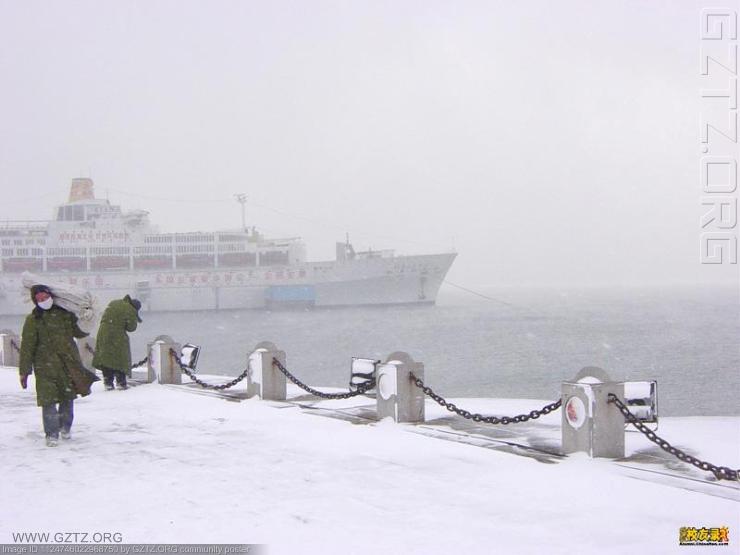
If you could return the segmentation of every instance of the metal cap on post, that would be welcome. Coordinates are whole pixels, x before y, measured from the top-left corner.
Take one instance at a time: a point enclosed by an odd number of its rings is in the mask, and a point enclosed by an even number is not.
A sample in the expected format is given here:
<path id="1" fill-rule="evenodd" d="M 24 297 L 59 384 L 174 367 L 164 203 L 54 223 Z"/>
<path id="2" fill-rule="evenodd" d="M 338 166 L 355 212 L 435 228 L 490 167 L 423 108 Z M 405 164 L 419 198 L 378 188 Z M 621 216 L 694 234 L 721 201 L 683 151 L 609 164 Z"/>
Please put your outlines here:
<path id="1" fill-rule="evenodd" d="M 624 387 L 622 383 L 613 382 L 603 369 L 595 367 L 585 367 L 571 381 L 562 383 L 562 449 L 565 454 L 581 451 L 588 453 L 591 457 L 624 458 L 625 443 L 624 418 L 619 410 L 608 402 L 608 394 L 612 393 L 624 400 Z"/>
<path id="2" fill-rule="evenodd" d="M 166 335 L 157 336 L 154 341 L 148 344 L 148 372 L 147 379 L 148 383 L 152 383 L 156 379 L 159 384 L 182 384 L 182 373 L 177 362 L 172 355 L 170 351 L 180 352 L 181 346 L 170 337 Z"/>
<path id="3" fill-rule="evenodd" d="M 0 331 L 0 366 L 17 367 L 19 362 L 20 339 L 12 330 L 4 329 Z"/>
<path id="4" fill-rule="evenodd" d="M 394 352 L 389 355 L 384 363 L 377 366 L 377 414 L 378 420 L 389 416 L 396 422 L 423 422 L 425 418 L 424 392 L 414 384 L 411 377 L 412 372 L 419 379 L 424 379 L 424 365 L 413 360 L 411 356 L 404 352 Z"/>
<path id="5" fill-rule="evenodd" d="M 248 397 L 258 396 L 264 400 L 274 400 L 281 401 L 287 399 L 287 386 L 286 377 L 273 363 L 273 358 L 278 359 L 282 365 L 286 364 L 286 352 L 279 350 L 272 342 L 259 342 L 248 356 L 247 393 Z"/>

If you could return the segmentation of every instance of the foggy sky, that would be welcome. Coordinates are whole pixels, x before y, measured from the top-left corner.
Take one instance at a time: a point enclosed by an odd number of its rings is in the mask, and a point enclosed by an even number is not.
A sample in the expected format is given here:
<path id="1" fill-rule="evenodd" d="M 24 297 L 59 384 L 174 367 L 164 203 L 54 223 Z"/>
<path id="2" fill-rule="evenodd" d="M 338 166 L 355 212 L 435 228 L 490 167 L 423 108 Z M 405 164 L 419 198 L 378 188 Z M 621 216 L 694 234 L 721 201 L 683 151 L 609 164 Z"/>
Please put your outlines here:
<path id="1" fill-rule="evenodd" d="M 239 227 L 241 214 L 232 194 L 247 193 L 247 222 L 269 234 L 304 237 L 311 259 L 333 258 L 335 242 L 349 232 L 356 248 L 395 248 L 400 254 L 458 250 L 449 279 L 467 285 L 578 285 L 699 282 L 708 283 L 737 281 L 738 266 L 700 266 L 698 255 L 702 193 L 699 178 L 699 14 L 704 2 L 570 2 L 312 1 L 277 2 L 217 1 L 22 2 L 0 0 L 0 188 L 0 219 L 47 219 L 66 197 L 72 177 L 92 176 L 97 194 L 129 208 L 146 208 L 162 231 L 210 230 Z"/>

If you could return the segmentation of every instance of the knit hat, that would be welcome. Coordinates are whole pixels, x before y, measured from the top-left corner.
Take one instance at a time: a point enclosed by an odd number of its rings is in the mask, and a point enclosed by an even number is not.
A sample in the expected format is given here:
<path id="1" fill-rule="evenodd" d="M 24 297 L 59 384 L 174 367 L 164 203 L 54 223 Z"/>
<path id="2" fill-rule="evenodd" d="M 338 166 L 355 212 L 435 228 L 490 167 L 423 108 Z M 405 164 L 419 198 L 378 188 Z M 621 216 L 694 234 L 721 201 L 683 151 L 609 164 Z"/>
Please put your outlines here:
<path id="1" fill-rule="evenodd" d="M 131 305 L 136 311 L 136 316 L 139 323 L 143 322 L 142 321 L 141 317 L 139 316 L 139 312 L 141 308 L 141 303 L 138 299 L 134 298 L 132 298 L 128 295 L 124 296 L 124 300 L 128 301 Z"/>

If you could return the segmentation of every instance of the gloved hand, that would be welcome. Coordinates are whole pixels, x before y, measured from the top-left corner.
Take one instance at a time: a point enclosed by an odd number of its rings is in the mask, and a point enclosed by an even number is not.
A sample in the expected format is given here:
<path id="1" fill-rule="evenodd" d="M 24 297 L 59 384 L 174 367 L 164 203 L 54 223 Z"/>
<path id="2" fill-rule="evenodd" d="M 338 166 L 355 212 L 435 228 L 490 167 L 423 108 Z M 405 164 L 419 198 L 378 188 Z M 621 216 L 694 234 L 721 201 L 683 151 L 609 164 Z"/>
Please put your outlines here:
<path id="1" fill-rule="evenodd" d="M 28 374 L 24 374 L 20 375 L 20 382 L 21 386 L 24 390 L 27 389 L 28 381 Z"/>

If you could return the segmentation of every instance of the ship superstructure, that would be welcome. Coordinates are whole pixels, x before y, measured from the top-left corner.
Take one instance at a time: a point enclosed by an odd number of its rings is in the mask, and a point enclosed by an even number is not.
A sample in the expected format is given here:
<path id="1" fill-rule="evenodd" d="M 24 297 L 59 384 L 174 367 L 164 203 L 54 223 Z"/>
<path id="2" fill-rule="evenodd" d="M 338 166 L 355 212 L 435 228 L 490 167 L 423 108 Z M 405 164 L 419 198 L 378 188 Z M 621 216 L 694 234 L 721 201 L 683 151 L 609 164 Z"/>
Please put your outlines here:
<path id="1" fill-rule="evenodd" d="M 78 178 L 72 181 L 68 202 L 58 207 L 52 221 L 12 221 L 0 223 L 0 314 L 26 313 L 30 307 L 22 301 L 20 275 L 27 271 L 56 282 L 68 283 L 90 289 L 103 303 L 127 293 L 139 297 L 147 310 L 191 310 L 233 308 L 269 308 L 285 306 L 323 306 L 410 303 L 433 303 L 440 285 L 454 258 L 454 253 L 396 257 L 393 251 L 355 252 L 348 240 L 337 244 L 337 260 L 312 262 L 306 260 L 306 246 L 300 238 L 273 239 L 265 237 L 254 229 L 211 232 L 163 233 L 150 223 L 148 211 L 138 210 L 125 212 L 105 199 L 95 198 L 92 179 Z"/>

